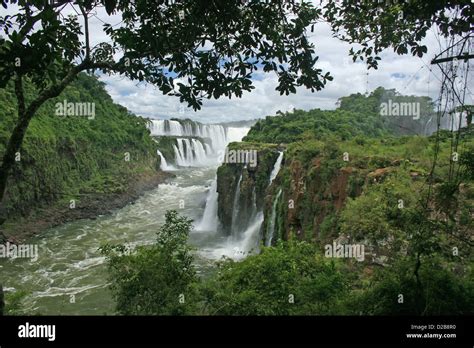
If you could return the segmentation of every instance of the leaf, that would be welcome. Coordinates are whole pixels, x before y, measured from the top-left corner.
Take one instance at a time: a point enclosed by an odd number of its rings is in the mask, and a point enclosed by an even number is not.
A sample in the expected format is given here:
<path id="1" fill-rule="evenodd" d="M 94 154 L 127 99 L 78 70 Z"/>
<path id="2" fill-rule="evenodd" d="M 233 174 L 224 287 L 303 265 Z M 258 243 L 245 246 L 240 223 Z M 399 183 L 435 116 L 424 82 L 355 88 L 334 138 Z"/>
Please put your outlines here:
<path id="1" fill-rule="evenodd" d="M 111 15 L 114 11 L 117 4 L 117 1 L 115 0 L 104 0 L 104 3 L 107 14 Z"/>

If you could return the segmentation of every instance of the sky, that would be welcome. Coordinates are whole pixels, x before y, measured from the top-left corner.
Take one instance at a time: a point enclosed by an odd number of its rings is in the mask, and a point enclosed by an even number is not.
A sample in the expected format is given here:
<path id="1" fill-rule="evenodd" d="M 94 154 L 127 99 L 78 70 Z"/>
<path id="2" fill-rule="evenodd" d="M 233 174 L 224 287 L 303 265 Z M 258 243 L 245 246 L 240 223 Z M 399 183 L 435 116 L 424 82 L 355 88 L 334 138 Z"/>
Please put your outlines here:
<path id="1" fill-rule="evenodd" d="M 327 109 L 335 109 L 338 98 L 354 93 L 371 91 L 379 86 L 389 89 L 393 88 L 405 95 L 429 96 L 435 100 L 439 95 L 441 74 L 436 66 L 429 65 L 431 60 L 440 50 L 435 28 L 431 30 L 423 42 L 428 48 L 428 53 L 421 58 L 408 55 L 399 56 L 390 50 L 382 52 L 378 70 L 371 69 L 368 71 L 364 62 L 353 63 L 348 53 L 351 46 L 333 37 L 329 25 L 320 23 L 315 26 L 315 32 L 310 34 L 310 39 L 315 45 L 315 50 L 320 59 L 315 66 L 326 72 L 330 72 L 334 79 L 328 82 L 324 89 L 313 93 L 303 87 L 298 89 L 296 95 L 282 96 L 274 89 L 277 85 L 277 76 L 273 73 L 259 73 L 253 81 L 255 89 L 250 92 L 245 92 L 242 98 L 205 99 L 202 109 L 196 112 L 180 103 L 178 97 L 166 96 L 151 85 L 141 84 L 124 77 L 103 75 L 99 78 L 106 83 L 106 89 L 115 102 L 125 106 L 135 114 L 155 119 L 180 118 L 189 118 L 206 123 L 212 123 L 254 119 L 276 114 L 278 110 L 285 112 L 295 109 L 309 110 L 314 108 Z M 105 22 L 114 25 L 120 25 L 121 19 L 118 15 L 108 16 L 103 9 L 98 9 L 90 18 L 91 44 L 110 40 L 101 28 Z M 75 14 L 73 6 L 67 6 L 65 13 Z M 467 101 L 473 103 L 471 92 Z M 474 90 L 474 86 L 471 80 L 470 91 Z"/>

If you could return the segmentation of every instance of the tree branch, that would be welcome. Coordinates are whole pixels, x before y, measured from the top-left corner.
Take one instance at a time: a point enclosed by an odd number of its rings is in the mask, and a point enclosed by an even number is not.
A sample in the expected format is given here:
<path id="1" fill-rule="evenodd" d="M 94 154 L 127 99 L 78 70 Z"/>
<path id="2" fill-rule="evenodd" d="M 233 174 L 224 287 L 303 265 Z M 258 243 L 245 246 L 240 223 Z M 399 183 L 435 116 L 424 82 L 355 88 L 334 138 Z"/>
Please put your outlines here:
<path id="1" fill-rule="evenodd" d="M 6 219 L 4 215 L 5 211 L 4 199 L 8 177 L 15 162 L 16 153 L 20 150 L 28 126 L 32 118 L 40 107 L 49 99 L 59 96 L 62 91 L 73 81 L 80 72 L 89 69 L 99 69 L 118 70 L 118 65 L 107 62 L 93 62 L 87 60 L 72 68 L 60 83 L 43 90 L 30 104 L 26 109 L 25 106 L 23 88 L 21 78 L 17 77 L 15 81 L 15 89 L 18 101 L 18 120 L 13 130 L 4 153 L 3 160 L 0 166 L 0 227 Z"/>
<path id="2" fill-rule="evenodd" d="M 85 43 L 86 55 L 85 59 L 86 61 L 90 59 L 90 49 L 89 34 L 89 30 L 88 17 L 87 13 L 82 5 L 79 5 L 80 10 L 84 18 L 84 27 Z"/>
<path id="3" fill-rule="evenodd" d="M 22 76 L 21 75 L 17 73 L 14 83 L 15 85 L 15 92 L 17 100 L 18 106 L 18 115 L 23 115 L 25 112 L 25 104 L 24 93 L 23 89 Z"/>

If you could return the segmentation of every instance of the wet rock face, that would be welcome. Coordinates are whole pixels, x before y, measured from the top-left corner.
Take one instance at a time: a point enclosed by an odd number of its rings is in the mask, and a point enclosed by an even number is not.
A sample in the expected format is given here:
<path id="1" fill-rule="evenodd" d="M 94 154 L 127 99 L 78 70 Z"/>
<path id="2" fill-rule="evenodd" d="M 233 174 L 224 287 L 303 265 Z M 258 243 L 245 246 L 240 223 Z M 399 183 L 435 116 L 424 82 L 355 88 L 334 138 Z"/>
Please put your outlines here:
<path id="1" fill-rule="evenodd" d="M 241 163 L 225 163 L 220 166 L 217 173 L 218 215 L 224 233 L 228 235 L 231 233 L 232 225 L 232 220 L 236 210 L 238 210 L 238 220 L 244 224 L 251 219 L 256 210 L 261 211 L 264 207 L 266 192 L 268 188 L 270 175 L 279 153 L 275 147 L 269 148 L 257 149 L 257 164 L 255 167 Z M 239 199 L 235 203 L 237 187 L 239 187 Z"/>
<path id="2" fill-rule="evenodd" d="M 234 198 L 240 176 L 242 172 L 243 166 L 237 165 L 224 164 L 217 170 L 217 181 L 218 203 L 218 218 L 221 223 L 223 231 L 226 235 L 230 234 L 231 230 L 233 212 Z"/>
<path id="3" fill-rule="evenodd" d="M 363 185 L 364 180 L 352 180 L 359 186 L 351 188 L 350 181 L 359 173 L 351 167 L 328 166 L 324 158 L 314 158 L 308 166 L 297 160 L 287 159 L 287 170 L 288 176 L 287 185 L 284 189 L 284 196 L 289 202 L 283 207 L 284 219 L 283 231 L 281 238 L 288 239 L 292 236 L 299 239 L 314 240 L 320 240 L 325 238 L 321 234 L 321 226 L 326 219 L 331 219 L 343 208 L 348 196 L 352 191 L 356 196 L 362 191 L 359 185 Z M 327 222 L 325 226 L 332 227 Z"/>

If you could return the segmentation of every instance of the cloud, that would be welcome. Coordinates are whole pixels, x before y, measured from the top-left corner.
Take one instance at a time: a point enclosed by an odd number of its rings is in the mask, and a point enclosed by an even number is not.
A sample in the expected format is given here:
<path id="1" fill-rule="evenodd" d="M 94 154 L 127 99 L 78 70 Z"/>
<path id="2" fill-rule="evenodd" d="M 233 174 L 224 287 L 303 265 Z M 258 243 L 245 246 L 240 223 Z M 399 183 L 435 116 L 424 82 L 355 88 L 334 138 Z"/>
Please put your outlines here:
<path id="1" fill-rule="evenodd" d="M 424 41 L 428 48 L 428 54 L 421 58 L 408 55 L 400 56 L 389 50 L 382 53 L 378 70 L 367 70 L 364 62 L 353 62 L 348 53 L 351 46 L 333 37 L 330 27 L 325 23 L 319 23 L 315 28 L 315 32 L 310 34 L 310 40 L 314 43 L 316 52 L 319 58 L 316 66 L 326 72 L 330 72 L 335 80 L 329 82 L 322 91 L 312 93 L 304 88 L 299 88 L 296 95 L 282 96 L 275 90 L 278 81 L 274 73 L 266 74 L 259 70 L 253 79 L 255 90 L 245 93 L 242 98 L 228 98 L 205 100 L 201 111 L 196 112 L 179 103 L 179 98 L 163 95 L 153 86 L 135 82 L 120 76 L 101 76 L 101 80 L 106 83 L 106 88 L 116 103 L 123 105 L 136 114 L 153 118 L 191 118 L 207 123 L 251 119 L 275 114 L 278 110 L 287 111 L 294 108 L 307 110 L 315 108 L 334 109 L 338 98 L 354 93 L 364 93 L 380 86 L 390 89 L 396 89 L 401 93 L 411 95 L 427 95 L 436 100 L 439 93 L 441 74 L 437 67 L 430 65 L 430 61 L 443 45 L 439 43 L 434 29 L 430 31 Z M 92 45 L 105 41 L 110 43 L 110 39 L 103 31 L 104 22 L 117 26 L 122 25 L 120 15 L 108 16 L 103 8 L 98 8 L 89 18 Z M 64 14 L 77 14 L 73 7 L 68 5 Z M 472 93 L 468 93 L 468 102 L 472 103 Z M 474 89 L 472 80 L 469 84 L 470 90 Z"/>

